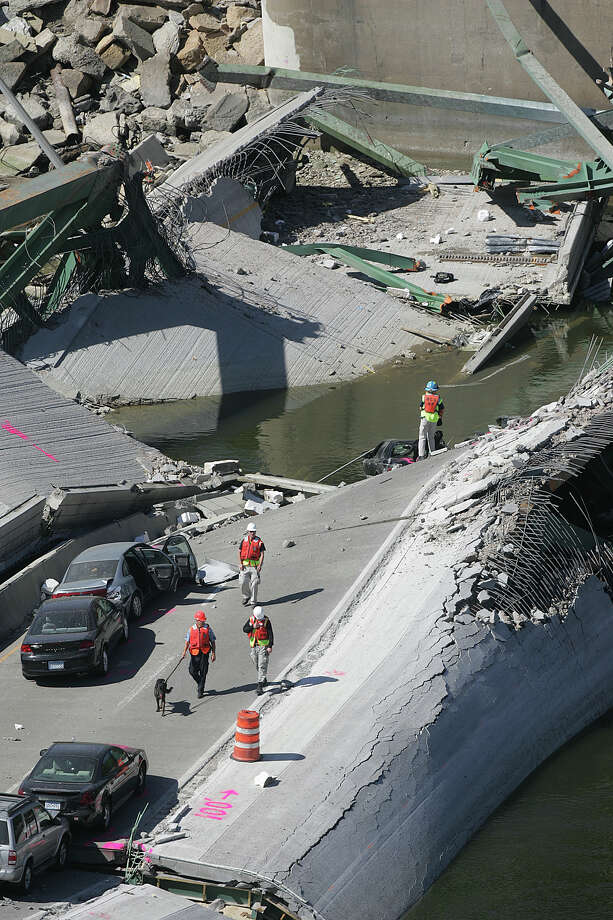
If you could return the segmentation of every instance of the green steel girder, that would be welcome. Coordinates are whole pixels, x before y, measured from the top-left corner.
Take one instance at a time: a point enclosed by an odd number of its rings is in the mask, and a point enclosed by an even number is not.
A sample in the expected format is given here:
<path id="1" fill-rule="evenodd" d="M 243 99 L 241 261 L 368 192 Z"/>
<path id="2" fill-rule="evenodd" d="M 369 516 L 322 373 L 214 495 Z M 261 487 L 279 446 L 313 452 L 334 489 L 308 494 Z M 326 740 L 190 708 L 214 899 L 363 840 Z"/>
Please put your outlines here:
<path id="1" fill-rule="evenodd" d="M 44 306 L 39 312 L 40 319 L 44 321 L 56 311 L 59 307 L 62 299 L 69 286 L 73 274 L 77 268 L 79 263 L 75 252 L 69 252 L 63 254 L 49 286 Z"/>
<path id="2" fill-rule="evenodd" d="M 416 161 L 378 139 L 370 137 L 366 132 L 326 112 L 318 112 L 314 114 L 305 115 L 305 120 L 316 129 L 384 166 L 388 170 L 396 175 L 407 176 L 426 174 L 426 166 Z"/>
<path id="3" fill-rule="evenodd" d="M 494 186 L 495 180 L 522 181 L 540 180 L 545 181 L 559 181 L 574 170 L 580 165 L 569 161 L 527 152 L 505 145 L 490 146 L 486 141 L 474 157 L 471 176 L 476 187 L 491 190 Z"/>
<path id="4" fill-rule="evenodd" d="M 502 0 L 485 0 L 503 35 L 513 52 L 516 59 L 533 80 L 598 156 L 609 168 L 613 171 L 613 146 L 590 118 L 571 98 L 560 86 L 531 52 L 520 33 L 514 25 Z"/>
<path id="5" fill-rule="evenodd" d="M 602 171 L 594 171 L 590 168 L 593 164 L 585 162 L 572 178 L 567 178 L 564 182 L 532 186 L 524 189 L 518 189 L 516 193 L 519 203 L 542 209 L 552 209 L 561 201 L 580 201 L 609 196 L 613 193 L 613 172 L 607 171 L 607 175 L 602 175 Z"/>
<path id="6" fill-rule="evenodd" d="M 319 252 L 326 253 L 384 285 L 390 287 L 409 290 L 420 303 L 435 311 L 442 312 L 444 306 L 452 303 L 450 296 L 426 291 L 422 288 L 390 272 L 370 264 L 368 260 L 380 262 L 409 271 L 414 271 L 422 265 L 416 260 L 389 253 L 383 253 L 358 247 L 349 247 L 325 244 L 309 244 L 305 245 L 288 245 L 283 248 L 300 256 Z"/>
<path id="7" fill-rule="evenodd" d="M 86 200 L 95 192 L 111 185 L 117 186 L 121 175 L 118 163 L 112 163 L 106 166 L 98 166 L 90 161 L 76 161 L 72 164 L 18 184 L 0 193 L 0 232 L 12 229 L 65 206 Z"/>

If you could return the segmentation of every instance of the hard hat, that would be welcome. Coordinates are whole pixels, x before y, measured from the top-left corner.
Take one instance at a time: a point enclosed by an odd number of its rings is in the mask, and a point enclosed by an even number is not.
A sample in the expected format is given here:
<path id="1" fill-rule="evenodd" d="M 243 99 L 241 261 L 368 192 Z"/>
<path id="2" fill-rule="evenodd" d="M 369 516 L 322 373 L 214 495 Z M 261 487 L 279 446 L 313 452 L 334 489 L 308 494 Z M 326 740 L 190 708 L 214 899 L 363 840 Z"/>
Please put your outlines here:
<path id="1" fill-rule="evenodd" d="M 432 380 L 426 384 L 426 390 L 431 391 L 437 391 L 438 389 L 438 385 L 436 381 Z"/>
<path id="2" fill-rule="evenodd" d="M 203 622 L 206 621 L 206 614 L 201 610 L 197 610 L 194 616 L 194 620 Z"/>
<path id="3" fill-rule="evenodd" d="M 257 606 L 253 608 L 253 616 L 258 620 L 262 620 L 266 617 L 261 606 Z"/>
<path id="4" fill-rule="evenodd" d="M 255 523 L 249 523 L 246 528 L 246 532 L 256 532 L 256 527 Z"/>

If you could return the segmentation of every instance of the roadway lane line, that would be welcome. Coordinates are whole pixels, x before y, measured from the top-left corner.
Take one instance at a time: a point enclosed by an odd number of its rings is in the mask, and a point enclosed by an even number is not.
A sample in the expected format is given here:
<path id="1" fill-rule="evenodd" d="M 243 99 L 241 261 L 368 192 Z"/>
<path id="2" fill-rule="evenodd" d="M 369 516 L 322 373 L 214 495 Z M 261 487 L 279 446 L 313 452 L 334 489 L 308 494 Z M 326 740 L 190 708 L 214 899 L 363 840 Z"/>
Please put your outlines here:
<path id="1" fill-rule="evenodd" d="M 21 648 L 23 636 L 22 636 L 18 644 L 14 646 L 11 650 L 5 653 L 4 655 L 0 656 L 0 663 L 4 662 L 8 658 Z"/>

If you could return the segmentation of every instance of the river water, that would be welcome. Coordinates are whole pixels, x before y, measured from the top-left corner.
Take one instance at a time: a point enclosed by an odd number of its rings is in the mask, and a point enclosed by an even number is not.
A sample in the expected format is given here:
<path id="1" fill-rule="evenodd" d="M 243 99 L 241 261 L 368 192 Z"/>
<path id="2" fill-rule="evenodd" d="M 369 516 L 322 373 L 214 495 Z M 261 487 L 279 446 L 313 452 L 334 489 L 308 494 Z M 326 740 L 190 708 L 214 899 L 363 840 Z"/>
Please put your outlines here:
<path id="1" fill-rule="evenodd" d="M 135 436 L 175 458 L 198 463 L 213 459 L 239 458 L 244 469 L 316 480 L 386 437 L 417 436 L 419 400 L 425 380 L 436 378 L 446 405 L 445 436 L 449 443 L 460 441 L 504 415 L 523 415 L 565 393 L 580 375 L 591 338 L 595 335 L 602 339 L 601 356 L 613 350 L 613 314 L 609 308 L 581 312 L 560 312 L 534 326 L 517 347 L 505 349 L 499 360 L 471 379 L 459 372 L 468 355 L 437 348 L 402 366 L 389 366 L 355 382 L 314 389 L 242 394 L 221 400 L 197 399 L 164 405 L 122 409 L 110 418 L 125 425 Z M 613 915 L 613 714 L 607 715 L 549 759 L 491 817 L 405 920 L 609 920 Z M 330 479 L 330 483 L 362 478 L 359 462 Z"/>

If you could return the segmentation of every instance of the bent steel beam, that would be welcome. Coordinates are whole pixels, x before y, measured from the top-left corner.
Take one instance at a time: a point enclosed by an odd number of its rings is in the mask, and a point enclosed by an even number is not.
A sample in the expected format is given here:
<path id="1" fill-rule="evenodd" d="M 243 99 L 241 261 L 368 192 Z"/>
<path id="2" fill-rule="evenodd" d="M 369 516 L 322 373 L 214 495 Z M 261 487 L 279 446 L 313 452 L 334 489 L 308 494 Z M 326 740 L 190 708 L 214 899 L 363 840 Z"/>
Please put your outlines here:
<path id="1" fill-rule="evenodd" d="M 370 136 L 367 132 L 355 127 L 343 120 L 324 112 L 318 112 L 314 114 L 308 114 L 304 120 L 313 127 L 337 141 L 366 156 L 382 165 L 389 171 L 396 175 L 406 176 L 425 175 L 427 171 L 425 166 L 383 142 Z"/>
<path id="2" fill-rule="evenodd" d="M 522 36 L 514 25 L 502 0 L 486 0 L 491 13 L 519 63 L 539 87 L 595 152 L 609 167 L 613 170 L 613 146 L 598 129 L 593 122 L 559 85 L 528 48 Z"/>

